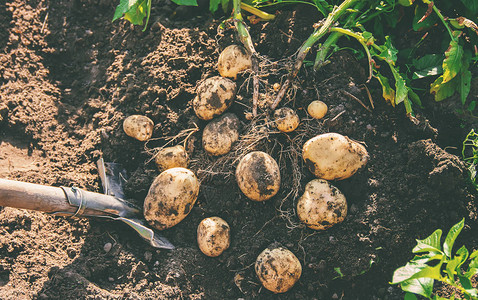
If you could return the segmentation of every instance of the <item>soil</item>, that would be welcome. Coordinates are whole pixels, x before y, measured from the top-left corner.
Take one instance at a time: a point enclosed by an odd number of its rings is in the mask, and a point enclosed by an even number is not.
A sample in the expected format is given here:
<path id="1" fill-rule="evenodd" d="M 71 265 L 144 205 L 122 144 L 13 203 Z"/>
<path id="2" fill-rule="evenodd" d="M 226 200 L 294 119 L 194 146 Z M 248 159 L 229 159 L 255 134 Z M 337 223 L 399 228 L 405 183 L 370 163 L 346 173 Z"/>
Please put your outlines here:
<path id="1" fill-rule="evenodd" d="M 162 232 L 175 246 L 176 250 L 157 250 L 146 243 L 126 225 L 112 221 L 57 217 L 38 212 L 5 207 L 0 210 L 0 299 L 6 299 L 283 299 L 400 299 L 404 297 L 399 287 L 389 285 L 394 270 L 411 259 L 415 239 L 426 237 L 439 227 L 445 231 L 464 217 L 466 225 L 457 242 L 475 251 L 478 247 L 477 192 L 468 184 L 466 169 L 459 157 L 463 139 L 476 122 L 459 115 L 454 97 L 439 104 L 424 96 L 424 109 L 417 109 L 418 123 L 410 122 L 401 106 L 394 108 L 383 101 L 378 83 L 367 83 L 375 108 L 367 111 L 354 97 L 371 107 L 364 85 L 367 79 L 367 62 L 356 60 L 350 52 L 341 51 L 330 58 L 330 63 L 316 74 L 305 68 L 294 85 L 293 94 L 282 104 L 296 108 L 303 122 L 295 132 L 287 134 L 268 129 L 254 149 L 268 152 L 279 162 L 283 184 L 278 194 L 265 202 L 251 202 L 241 193 L 234 180 L 235 160 L 214 171 L 214 163 L 221 159 L 207 156 L 202 148 L 200 131 L 191 135 L 186 144 L 193 170 L 202 181 L 199 198 L 188 216 L 179 224 Z M 202 130 L 207 123 L 196 118 L 192 105 L 197 83 L 203 79 L 218 75 L 215 66 L 220 50 L 233 42 L 233 30 L 228 30 L 220 37 L 217 31 L 222 15 L 211 16 L 204 4 L 198 8 L 178 7 L 168 1 L 154 1 L 150 26 L 145 31 L 124 21 L 111 22 L 117 0 L 8 0 L 0 3 L 0 178 L 57 186 L 76 186 L 101 193 L 101 185 L 96 167 L 99 158 L 123 164 L 130 176 L 124 191 L 129 201 L 141 206 L 152 182 L 159 172 L 151 155 L 171 137 L 196 126 Z M 367 166 L 348 179 L 332 182 L 347 196 L 348 214 L 344 222 L 325 231 L 315 231 L 300 224 L 294 210 L 297 199 L 313 176 L 298 156 L 304 140 L 324 132 L 337 132 L 366 144 L 370 157 Z M 258 52 L 274 61 L 290 57 L 311 31 L 311 24 L 320 18 L 307 8 L 280 11 L 275 21 L 251 26 L 251 33 Z M 291 250 L 300 260 L 303 270 L 300 280 L 288 293 L 275 295 L 262 287 L 254 270 L 255 258 L 274 241 Z M 201 254 L 196 241 L 196 228 L 202 218 L 218 215 L 230 224 L 232 237 L 230 248 L 219 257 L 211 258 Z M 132 114 L 144 114 L 155 122 L 153 139 L 145 143 L 130 138 L 122 131 L 122 120 Z M 239 116 L 244 133 L 247 128 L 251 94 L 245 75 L 237 80 L 239 88 L 237 100 L 229 110 Z M 318 98 L 327 103 L 330 111 L 324 120 L 308 120 L 303 107 Z M 286 72 L 282 70 L 264 78 L 269 85 L 279 81 Z M 478 82 L 474 80 L 470 97 L 478 98 Z"/>

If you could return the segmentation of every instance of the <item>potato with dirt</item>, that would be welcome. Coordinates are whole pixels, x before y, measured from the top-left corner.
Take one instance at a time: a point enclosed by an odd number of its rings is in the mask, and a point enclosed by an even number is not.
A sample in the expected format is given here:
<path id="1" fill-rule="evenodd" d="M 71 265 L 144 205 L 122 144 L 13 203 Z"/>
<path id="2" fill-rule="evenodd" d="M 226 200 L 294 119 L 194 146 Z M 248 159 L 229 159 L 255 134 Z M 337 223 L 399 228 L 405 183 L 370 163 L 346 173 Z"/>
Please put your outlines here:
<path id="1" fill-rule="evenodd" d="M 202 220 L 198 226 L 197 231 L 197 239 L 198 245 L 201 251 L 206 255 L 212 257 L 216 257 L 222 254 L 225 250 L 229 248 L 230 242 L 230 227 L 226 221 L 219 217 L 210 217 Z"/>
<path id="2" fill-rule="evenodd" d="M 158 168 L 161 172 L 171 168 L 180 167 L 187 168 L 189 159 L 187 153 L 185 149 L 182 145 L 177 145 L 170 147 L 166 147 L 162 149 L 156 154 L 155 159 L 156 164 Z"/>
<path id="3" fill-rule="evenodd" d="M 171 227 L 177 224 L 187 216 L 196 202 L 199 191 L 200 184 L 197 178 L 193 172 L 185 168 L 170 168 L 158 175 L 154 180 L 144 201 L 144 215 L 149 224 L 158 229 L 163 230 Z"/>
<path id="4" fill-rule="evenodd" d="M 301 222 L 311 229 L 320 230 L 324 230 L 342 222 L 345 218 L 347 214 L 347 203 L 345 197 L 341 191 L 327 181 L 322 179 L 314 179 L 306 185 L 304 194 L 299 199 L 297 205 L 297 214 Z"/>
<path id="5" fill-rule="evenodd" d="M 286 133 L 294 131 L 299 125 L 300 121 L 299 117 L 296 112 L 292 109 L 288 107 L 283 107 L 276 110 L 275 110 L 274 114 L 275 124 L 279 131 L 286 132 Z"/>
<path id="6" fill-rule="evenodd" d="M 276 161 L 271 156 L 264 152 L 259 151 L 255 151 L 244 156 L 240 161 L 236 169 L 236 180 L 239 187 L 246 197 L 254 201 L 264 201 L 273 197 L 279 191 L 281 179 L 279 167 Z"/>
<path id="7" fill-rule="evenodd" d="M 369 156 L 365 147 L 361 144 L 352 140 L 347 137 L 337 133 L 322 134 L 310 139 L 304 144 L 302 153 L 303 159 L 311 172 L 318 178 L 329 180 L 340 180 L 348 178 L 354 174 L 367 163 Z"/>
<path id="8" fill-rule="evenodd" d="M 296 256 L 289 250 L 283 247 L 270 246 L 263 251 L 257 258 L 255 264 L 255 272 L 264 287 L 269 290 L 275 293 L 284 293 L 291 289 L 300 278 L 302 271 L 302 267 L 300 262 Z"/>
<path id="9" fill-rule="evenodd" d="M 236 94 L 236 84 L 230 80 L 219 76 L 215 76 L 202 81 L 196 90 L 197 94 L 193 101 L 193 107 L 196 114 L 201 120 L 210 120 L 217 116 L 221 115 L 223 113 L 233 104 Z"/>
<path id="10" fill-rule="evenodd" d="M 154 125 L 153 121 L 149 118 L 145 116 L 141 115 L 131 115 L 124 120 L 123 125 L 123 129 L 125 133 L 129 136 L 134 138 L 140 141 L 146 141 L 150 139 L 152 135 L 153 131 Z"/>
<path id="11" fill-rule="evenodd" d="M 231 150 L 233 145 L 239 138 L 240 121 L 237 116 L 231 113 L 227 113 L 213 120 L 207 124 L 203 131 L 202 141 L 203 147 L 207 153 L 214 156 L 218 156 L 226 154 Z"/>
<path id="12" fill-rule="evenodd" d="M 326 114 L 328 110 L 328 109 L 327 105 L 323 102 L 318 100 L 314 100 L 316 101 L 313 101 L 308 105 L 307 110 L 310 116 L 315 119 L 322 119 Z"/>
<path id="13" fill-rule="evenodd" d="M 252 65 L 251 55 L 247 51 L 244 47 L 236 45 L 230 45 L 223 50 L 220 55 L 218 61 L 218 70 L 221 76 L 224 77 L 233 78 L 235 81 L 237 78 L 237 74 L 243 71 L 250 69 Z"/>

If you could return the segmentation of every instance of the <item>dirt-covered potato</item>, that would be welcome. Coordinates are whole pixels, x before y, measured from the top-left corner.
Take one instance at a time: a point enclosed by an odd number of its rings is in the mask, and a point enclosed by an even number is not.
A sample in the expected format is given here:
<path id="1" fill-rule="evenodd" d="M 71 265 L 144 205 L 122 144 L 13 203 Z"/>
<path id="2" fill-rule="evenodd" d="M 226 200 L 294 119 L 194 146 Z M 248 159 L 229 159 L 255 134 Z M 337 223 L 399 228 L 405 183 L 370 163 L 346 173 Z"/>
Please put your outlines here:
<path id="1" fill-rule="evenodd" d="M 153 121 L 149 118 L 145 116 L 141 115 L 131 115 L 124 120 L 123 125 L 123 129 L 125 133 L 129 136 L 134 138 L 140 141 L 145 141 L 151 138 L 153 131 L 154 125 Z"/>
<path id="2" fill-rule="evenodd" d="M 218 76 L 205 79 L 197 88 L 197 95 L 193 101 L 193 107 L 196 114 L 201 120 L 210 120 L 221 114 L 231 106 L 236 95 L 236 84 L 231 80 Z"/>
<path id="3" fill-rule="evenodd" d="M 179 167 L 187 168 L 188 164 L 188 155 L 186 151 L 182 145 L 175 145 L 177 146 L 162 148 L 157 154 L 155 158 L 156 165 L 157 165 L 159 170 L 162 171 L 172 168 Z"/>
<path id="4" fill-rule="evenodd" d="M 226 77 L 233 78 L 235 81 L 237 78 L 238 73 L 251 68 L 252 63 L 251 56 L 244 47 L 236 45 L 230 45 L 223 50 L 220 55 L 218 61 L 218 70 L 221 76 Z"/>
<path id="5" fill-rule="evenodd" d="M 281 179 L 280 174 L 279 167 L 276 161 L 269 154 L 259 151 L 255 151 L 244 156 L 240 161 L 236 169 L 236 180 L 241 191 L 250 199 L 256 201 L 263 201 L 271 198 L 279 191 Z"/>
<path id="6" fill-rule="evenodd" d="M 323 118 L 326 114 L 328 110 L 328 109 L 327 105 L 324 102 L 317 100 L 313 101 L 308 105 L 308 106 L 307 110 L 310 116 L 316 119 L 320 119 Z"/>
<path id="7" fill-rule="evenodd" d="M 325 133 L 317 136 L 309 140 L 304 144 L 302 156 L 309 169 L 316 177 L 328 180 L 339 180 L 347 178 L 351 176 L 355 173 L 367 163 L 369 156 L 364 146 L 344 136 L 337 133 Z"/>
<path id="8" fill-rule="evenodd" d="M 300 122 L 300 120 L 296 112 L 292 109 L 288 107 L 284 107 L 277 109 L 274 113 L 274 117 L 276 126 L 280 131 L 285 132 L 291 132 L 295 130 L 298 126 Z"/>
<path id="9" fill-rule="evenodd" d="M 263 286 L 267 289 L 275 293 L 284 293 L 291 289 L 301 276 L 302 271 L 302 267 L 297 257 L 289 250 L 283 247 L 266 248 L 257 258 L 255 264 L 255 271 Z"/>
<path id="10" fill-rule="evenodd" d="M 144 201 L 144 215 L 146 220 L 154 227 L 160 230 L 169 228 L 177 224 L 181 221 L 188 215 L 195 203 L 199 192 L 200 183 L 193 172 L 184 168 L 172 168 L 163 172 L 155 178 Z"/>
<path id="11" fill-rule="evenodd" d="M 230 242 L 230 227 L 226 221 L 219 217 L 210 217 L 202 220 L 198 226 L 197 231 L 197 239 L 198 245 L 201 251 L 206 255 L 212 257 L 216 257 L 223 253 L 227 249 L 229 248 Z"/>
<path id="12" fill-rule="evenodd" d="M 331 227 L 336 224 L 342 222 L 345 218 L 347 214 L 347 204 L 345 196 L 334 186 L 325 180 L 321 179 L 314 179 L 306 185 L 304 193 L 298 201 L 297 206 L 297 214 L 300 220 L 308 227 L 317 230 L 324 230 Z"/>
<path id="13" fill-rule="evenodd" d="M 203 148 L 210 154 L 216 156 L 223 155 L 227 153 L 231 150 L 232 146 L 239 138 L 239 134 L 240 122 L 236 115 L 230 113 L 226 113 L 218 118 L 213 120 L 204 127 L 202 140 Z"/>

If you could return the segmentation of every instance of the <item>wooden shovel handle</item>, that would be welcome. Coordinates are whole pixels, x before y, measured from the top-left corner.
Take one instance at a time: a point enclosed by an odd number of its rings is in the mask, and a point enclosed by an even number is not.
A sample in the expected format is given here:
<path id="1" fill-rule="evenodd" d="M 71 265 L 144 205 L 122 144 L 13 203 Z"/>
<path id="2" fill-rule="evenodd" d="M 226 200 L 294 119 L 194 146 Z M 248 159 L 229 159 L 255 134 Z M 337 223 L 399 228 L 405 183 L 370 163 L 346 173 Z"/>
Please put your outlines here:
<path id="1" fill-rule="evenodd" d="M 5 206 L 24 209 L 40 211 L 50 213 L 58 213 L 55 215 L 66 216 L 74 214 L 78 208 L 70 205 L 68 201 L 65 193 L 62 188 L 41 185 L 3 179 L 0 179 L 0 206 Z M 103 215 L 105 213 L 87 209 L 84 213 L 88 215 Z"/>

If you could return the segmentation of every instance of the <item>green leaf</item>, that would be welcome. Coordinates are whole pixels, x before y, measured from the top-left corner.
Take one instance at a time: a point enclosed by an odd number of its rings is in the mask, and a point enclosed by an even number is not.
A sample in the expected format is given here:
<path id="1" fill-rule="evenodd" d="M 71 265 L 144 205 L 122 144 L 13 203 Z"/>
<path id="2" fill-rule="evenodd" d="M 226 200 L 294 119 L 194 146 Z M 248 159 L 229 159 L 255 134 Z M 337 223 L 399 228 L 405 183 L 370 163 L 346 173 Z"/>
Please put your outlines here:
<path id="1" fill-rule="evenodd" d="M 198 6 L 197 1 L 198 0 L 173 0 L 171 1 L 178 5 L 187 6 Z"/>
<path id="2" fill-rule="evenodd" d="M 443 75 L 439 77 L 431 84 L 430 93 L 431 93 L 435 95 L 435 101 L 441 101 L 447 98 L 452 96 L 455 92 L 457 87 L 456 81 L 457 82 L 456 78 L 454 78 L 450 81 L 449 82 L 443 83 L 443 76 L 445 75 Z"/>
<path id="3" fill-rule="evenodd" d="M 150 8 L 150 1 L 146 0 L 120 0 L 120 4 L 116 8 L 113 20 L 114 21 L 124 16 L 124 18 L 130 22 L 135 25 L 142 25 L 144 17 L 149 16 Z"/>
<path id="4" fill-rule="evenodd" d="M 461 1 L 466 8 L 474 15 L 478 14 L 478 1 L 474 0 L 461 0 Z"/>
<path id="5" fill-rule="evenodd" d="M 429 11 L 427 6 L 420 5 L 416 5 L 415 12 L 412 25 L 414 31 L 418 31 L 430 28 L 435 24 L 438 20 L 437 16 Z M 426 17 L 424 15 L 428 14 Z"/>
<path id="6" fill-rule="evenodd" d="M 414 72 L 412 76 L 412 79 L 420 79 L 426 77 L 432 76 L 439 75 L 443 73 L 443 69 L 441 65 L 436 65 L 438 66 L 435 66 L 424 69 L 417 71 Z"/>
<path id="7" fill-rule="evenodd" d="M 406 6 L 407 7 L 412 5 L 414 1 L 415 0 L 398 0 L 398 3 L 403 6 Z"/>
<path id="8" fill-rule="evenodd" d="M 222 0 L 210 0 L 209 7 L 209 9 L 211 13 L 215 13 L 216 12 L 221 1 Z"/>
<path id="9" fill-rule="evenodd" d="M 417 297 L 415 296 L 416 295 L 409 292 L 407 292 L 404 297 L 404 300 L 417 300 Z"/>
<path id="10" fill-rule="evenodd" d="M 446 267 L 446 272 L 451 281 L 453 282 L 455 281 L 454 276 L 459 274 L 461 265 L 465 262 L 468 257 L 469 253 L 465 246 L 462 246 L 457 252 L 457 253 L 453 258 L 453 259 L 448 261 Z"/>
<path id="11" fill-rule="evenodd" d="M 420 98 L 411 88 L 408 88 L 408 95 L 410 99 L 411 99 L 414 104 L 421 107 L 422 105 Z"/>
<path id="12" fill-rule="evenodd" d="M 389 36 L 385 36 L 385 43 L 384 45 L 379 48 L 381 48 L 381 52 L 376 56 L 378 56 L 388 63 L 394 66 L 397 59 L 397 56 L 398 50 L 392 45 L 391 40 Z"/>
<path id="13" fill-rule="evenodd" d="M 408 93 L 408 89 L 405 81 L 402 77 L 398 70 L 390 65 L 391 70 L 395 80 L 395 94 L 396 92 L 395 100 L 395 104 L 398 104 L 406 100 L 407 100 Z"/>
<path id="14" fill-rule="evenodd" d="M 387 78 L 379 73 L 378 73 L 373 76 L 377 78 L 382 87 L 382 95 L 385 100 L 394 106 L 395 104 L 395 92 L 391 87 Z"/>
<path id="15" fill-rule="evenodd" d="M 434 280 L 429 278 L 421 278 L 417 279 L 414 279 L 407 281 L 401 283 L 401 286 L 402 290 L 408 292 L 413 293 L 424 296 L 425 297 L 430 298 L 431 295 L 433 291 L 433 286 Z"/>
<path id="16" fill-rule="evenodd" d="M 470 278 L 459 276 L 459 279 L 462 286 L 465 290 L 467 294 L 473 297 L 478 297 L 478 291 L 474 288 L 470 279 Z"/>
<path id="17" fill-rule="evenodd" d="M 443 252 L 448 256 L 446 257 L 451 258 L 453 245 L 456 239 L 462 230 L 464 226 L 464 217 L 462 220 L 453 226 L 452 227 L 449 231 L 445 239 L 445 241 L 443 245 Z"/>
<path id="18" fill-rule="evenodd" d="M 433 54 L 427 54 L 429 55 L 424 55 L 424 56 L 417 60 L 414 59 L 412 63 L 415 68 L 419 70 L 422 70 L 427 69 L 432 67 L 441 66 L 443 62 L 444 56 L 445 55 Z"/>
<path id="19" fill-rule="evenodd" d="M 457 41 L 452 40 L 449 47 L 445 53 L 445 58 L 443 62 L 443 68 L 444 72 L 443 77 L 443 83 L 447 83 L 452 79 L 460 72 L 462 65 L 462 58 L 464 53 L 463 46 L 459 45 Z"/>
<path id="20" fill-rule="evenodd" d="M 435 252 L 442 253 L 440 243 L 441 236 L 442 234 L 442 229 L 438 229 L 426 238 L 422 240 L 415 240 L 417 241 L 417 245 L 413 248 L 412 252 L 414 253 L 429 252 Z"/>

